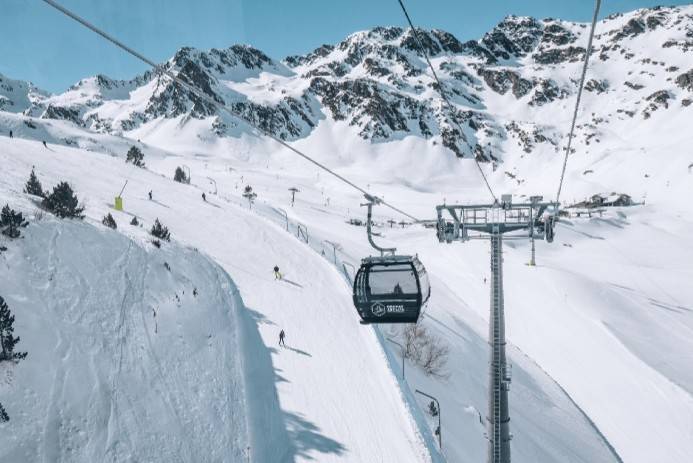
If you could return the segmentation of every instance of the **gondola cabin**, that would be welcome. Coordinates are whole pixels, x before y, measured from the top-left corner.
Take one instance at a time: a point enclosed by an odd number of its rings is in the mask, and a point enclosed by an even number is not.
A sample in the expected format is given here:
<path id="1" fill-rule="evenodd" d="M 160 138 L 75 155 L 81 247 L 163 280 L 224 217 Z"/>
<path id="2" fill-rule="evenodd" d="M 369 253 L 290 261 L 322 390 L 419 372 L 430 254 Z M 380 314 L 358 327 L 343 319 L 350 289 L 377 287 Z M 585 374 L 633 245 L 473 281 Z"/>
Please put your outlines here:
<path id="1" fill-rule="evenodd" d="M 417 257 L 407 256 L 383 256 L 364 258 L 354 280 L 353 293 L 353 302 L 363 323 L 414 323 L 418 320 L 422 308 L 430 298 L 430 286 L 428 276 L 424 267 Z"/>

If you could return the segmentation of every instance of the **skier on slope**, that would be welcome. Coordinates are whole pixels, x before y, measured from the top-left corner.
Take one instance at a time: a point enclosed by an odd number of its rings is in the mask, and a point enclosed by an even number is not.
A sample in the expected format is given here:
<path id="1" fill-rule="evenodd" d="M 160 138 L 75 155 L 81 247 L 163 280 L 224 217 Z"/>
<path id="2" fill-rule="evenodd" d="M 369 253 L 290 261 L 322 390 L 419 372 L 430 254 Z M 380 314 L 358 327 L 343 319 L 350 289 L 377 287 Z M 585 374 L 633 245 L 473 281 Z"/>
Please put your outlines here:
<path id="1" fill-rule="evenodd" d="M 149 199 L 150 200 L 152 200 L 152 193 L 151 189 L 148 193 Z"/>
<path id="2" fill-rule="evenodd" d="M 206 195 L 203 191 L 202 196 L 203 201 L 207 202 L 206 201 Z"/>
<path id="3" fill-rule="evenodd" d="M 13 138 L 13 132 L 11 129 L 9 132 L 9 137 L 12 138 Z"/>
<path id="4" fill-rule="evenodd" d="M 285 340 L 285 333 L 283 329 L 282 329 L 279 334 L 279 346 L 282 346 L 286 348 L 284 338 Z"/>
<path id="5" fill-rule="evenodd" d="M 45 140 L 43 141 L 42 142 L 44 147 L 47 148 L 47 145 Z"/>
<path id="6" fill-rule="evenodd" d="M 273 271 L 274 271 L 274 275 L 276 280 L 280 280 L 282 279 L 282 275 L 279 270 L 279 267 L 275 265 Z"/>

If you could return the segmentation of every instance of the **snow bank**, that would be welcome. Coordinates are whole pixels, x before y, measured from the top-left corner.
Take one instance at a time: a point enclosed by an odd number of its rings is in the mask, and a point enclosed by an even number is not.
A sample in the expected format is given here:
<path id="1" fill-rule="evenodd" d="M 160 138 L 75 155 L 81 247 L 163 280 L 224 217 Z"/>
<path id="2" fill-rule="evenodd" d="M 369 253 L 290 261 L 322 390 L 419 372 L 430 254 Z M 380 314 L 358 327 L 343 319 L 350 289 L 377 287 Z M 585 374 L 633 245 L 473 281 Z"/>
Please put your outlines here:
<path id="1" fill-rule="evenodd" d="M 50 217 L 26 227 L 24 238 L 10 242 L 0 261 L 0 291 L 16 317 L 15 330 L 21 338 L 20 348 L 29 353 L 27 359 L 11 367 L 10 382 L 0 385 L 0 397 L 12 420 L 0 426 L 0 461 L 213 461 L 238 462 L 244 460 L 248 439 L 241 352 L 239 348 L 239 304 L 232 294 L 234 287 L 227 275 L 200 253 L 171 244 L 159 249 L 132 241 L 117 232 L 74 221 L 57 221 Z"/>

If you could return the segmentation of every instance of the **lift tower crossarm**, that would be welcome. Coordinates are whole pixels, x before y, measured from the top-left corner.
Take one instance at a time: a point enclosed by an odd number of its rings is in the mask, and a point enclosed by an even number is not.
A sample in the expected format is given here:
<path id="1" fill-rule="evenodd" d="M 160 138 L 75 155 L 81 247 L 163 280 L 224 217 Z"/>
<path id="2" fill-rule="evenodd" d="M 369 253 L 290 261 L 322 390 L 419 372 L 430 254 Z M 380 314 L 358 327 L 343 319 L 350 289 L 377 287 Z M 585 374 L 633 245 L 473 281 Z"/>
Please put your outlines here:
<path id="1" fill-rule="evenodd" d="M 535 202 L 514 204 L 510 202 L 470 205 L 440 205 L 436 207 L 438 222 L 438 235 L 440 242 L 465 241 L 469 239 L 468 231 L 473 231 L 488 234 L 498 232 L 503 234 L 511 232 L 527 231 L 527 236 L 536 235 L 536 229 L 544 227 L 544 213 L 550 211 L 551 217 L 558 209 L 558 203 L 552 202 Z M 444 217 L 445 212 L 449 213 L 450 219 Z"/>

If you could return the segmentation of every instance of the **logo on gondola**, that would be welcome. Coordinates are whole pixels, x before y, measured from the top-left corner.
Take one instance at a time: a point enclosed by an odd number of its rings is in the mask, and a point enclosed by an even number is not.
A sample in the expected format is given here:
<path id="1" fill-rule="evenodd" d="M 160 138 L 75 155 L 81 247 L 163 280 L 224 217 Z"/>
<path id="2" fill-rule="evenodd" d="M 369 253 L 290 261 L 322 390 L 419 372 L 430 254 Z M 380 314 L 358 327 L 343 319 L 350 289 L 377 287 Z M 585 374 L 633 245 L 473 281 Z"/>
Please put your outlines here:
<path id="1" fill-rule="evenodd" d="M 381 317 L 387 313 L 404 313 L 405 311 L 404 306 L 400 305 L 395 305 L 387 304 L 387 305 L 380 302 L 372 303 L 371 309 L 371 313 L 372 312 L 374 316 Z"/>
<path id="2" fill-rule="evenodd" d="M 386 314 L 386 309 L 385 305 L 379 302 L 377 302 L 373 304 L 372 303 L 371 310 L 374 316 L 380 317 Z"/>

